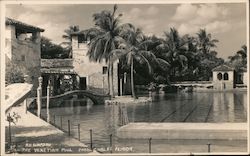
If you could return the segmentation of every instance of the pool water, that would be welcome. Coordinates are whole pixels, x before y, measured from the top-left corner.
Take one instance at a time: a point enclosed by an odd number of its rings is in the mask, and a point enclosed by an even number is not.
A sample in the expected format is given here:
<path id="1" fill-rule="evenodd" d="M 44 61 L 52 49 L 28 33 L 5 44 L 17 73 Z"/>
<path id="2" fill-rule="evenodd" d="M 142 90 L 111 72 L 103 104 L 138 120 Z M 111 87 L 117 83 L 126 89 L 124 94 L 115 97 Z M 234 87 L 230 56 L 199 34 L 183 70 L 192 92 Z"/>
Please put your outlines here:
<path id="1" fill-rule="evenodd" d="M 218 92 L 214 93 L 211 92 L 207 93 L 195 93 L 177 93 L 160 94 L 154 93 L 145 95 L 152 97 L 152 103 L 135 105 L 131 104 L 127 105 L 127 111 L 129 122 L 247 122 L 247 92 L 240 92 L 234 93 L 230 92 L 222 93 Z M 74 101 L 69 99 L 61 103 L 61 107 L 54 108 L 50 108 L 50 119 L 58 126 L 67 131 L 68 127 L 68 120 L 70 120 L 71 130 L 72 135 L 76 138 L 78 138 L 78 124 L 80 124 L 80 140 L 86 144 L 90 144 L 90 129 L 92 129 L 93 141 L 94 146 L 98 148 L 110 146 L 110 134 L 112 134 L 113 145 L 122 146 L 133 146 L 133 152 L 142 152 L 143 150 L 147 150 L 148 146 L 144 146 L 147 142 L 140 140 L 121 140 L 116 137 L 116 130 L 119 126 L 118 116 L 119 114 L 109 106 L 101 105 L 93 105 L 93 102 L 89 99 L 78 100 Z M 42 109 L 41 114 L 46 117 L 46 109 Z M 158 146 L 161 147 L 165 141 L 158 141 Z M 183 144 L 183 141 L 179 142 Z M 226 143 L 220 143 L 224 145 Z M 104 151 L 104 153 L 108 151 Z"/>

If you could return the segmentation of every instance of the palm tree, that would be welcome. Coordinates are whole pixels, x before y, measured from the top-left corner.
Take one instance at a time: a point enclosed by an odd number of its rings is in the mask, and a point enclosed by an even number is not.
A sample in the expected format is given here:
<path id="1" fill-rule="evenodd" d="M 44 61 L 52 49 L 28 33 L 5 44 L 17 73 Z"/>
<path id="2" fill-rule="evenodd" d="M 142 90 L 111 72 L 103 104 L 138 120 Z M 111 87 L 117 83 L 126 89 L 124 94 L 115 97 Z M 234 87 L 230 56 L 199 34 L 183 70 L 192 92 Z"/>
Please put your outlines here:
<path id="1" fill-rule="evenodd" d="M 202 56 L 206 57 L 212 50 L 212 49 L 216 47 L 216 43 L 219 42 L 217 39 L 212 39 L 212 37 L 210 33 L 207 33 L 205 29 L 200 29 L 198 33 L 197 34 L 197 46 L 199 51 Z"/>
<path id="2" fill-rule="evenodd" d="M 118 58 L 124 57 L 126 61 L 126 64 L 130 66 L 131 86 L 132 96 L 133 98 L 137 98 L 135 94 L 134 85 L 134 65 L 135 61 L 141 64 L 146 64 L 148 68 L 149 73 L 152 73 L 152 68 L 150 62 L 153 62 L 159 60 L 166 62 L 164 60 L 158 59 L 155 56 L 152 52 L 147 50 L 147 46 L 144 45 L 148 42 L 140 29 L 136 29 L 132 24 L 124 24 L 121 30 L 120 35 L 125 39 L 126 43 L 124 43 L 124 42 L 119 45 L 119 49 L 117 49 L 113 50 L 111 54 L 116 56 Z"/>
<path id="3" fill-rule="evenodd" d="M 219 42 L 217 39 L 212 39 L 212 35 L 209 33 L 207 33 L 205 29 L 200 29 L 198 33 L 197 34 L 196 42 L 197 46 L 198 56 L 200 60 L 200 66 L 201 68 L 200 73 L 204 79 L 208 80 L 212 73 L 211 70 L 215 67 L 223 63 L 223 59 L 222 61 L 221 59 L 216 57 L 217 52 L 213 49 L 216 48 L 216 43 Z"/>
<path id="4" fill-rule="evenodd" d="M 79 26 L 76 26 L 72 25 L 74 26 L 69 26 L 69 28 L 64 30 L 65 34 L 62 36 L 66 41 L 61 43 L 62 45 L 66 45 L 66 48 L 69 52 L 69 56 L 71 59 L 72 55 L 72 38 L 71 34 L 75 32 L 79 32 Z"/>
<path id="5" fill-rule="evenodd" d="M 164 32 L 165 37 L 166 38 L 162 40 L 162 45 L 161 43 L 158 47 L 158 49 L 163 52 L 161 54 L 162 56 L 160 57 L 167 61 L 171 65 L 171 69 L 170 69 L 173 76 L 177 75 L 175 74 L 177 73 L 181 73 L 187 69 L 187 57 L 184 55 L 186 50 L 187 50 L 186 46 L 186 42 L 179 36 L 178 31 L 174 28 L 170 28 L 170 31 L 168 32 Z"/>
<path id="6" fill-rule="evenodd" d="M 113 76 L 113 64 L 115 60 L 114 60 L 110 54 L 110 52 L 118 47 L 118 45 L 123 39 L 119 36 L 120 28 L 119 24 L 119 20 L 122 15 L 123 14 L 116 15 L 117 7 L 118 9 L 117 5 L 114 5 L 113 10 L 113 12 L 105 10 L 100 12 L 101 13 L 96 13 L 93 15 L 95 26 L 96 27 L 86 30 L 86 34 L 87 36 L 91 36 L 93 37 L 90 42 L 89 47 L 88 53 L 87 53 L 91 61 L 92 60 L 97 62 L 101 62 L 104 60 L 108 65 L 108 82 L 109 94 L 113 97 L 114 97 Z"/>
<path id="7" fill-rule="evenodd" d="M 246 68 L 247 64 L 247 46 L 245 45 L 243 45 L 240 50 L 238 50 L 234 56 L 229 56 L 229 63 L 233 65 L 236 69 L 237 70 L 243 67 Z"/>

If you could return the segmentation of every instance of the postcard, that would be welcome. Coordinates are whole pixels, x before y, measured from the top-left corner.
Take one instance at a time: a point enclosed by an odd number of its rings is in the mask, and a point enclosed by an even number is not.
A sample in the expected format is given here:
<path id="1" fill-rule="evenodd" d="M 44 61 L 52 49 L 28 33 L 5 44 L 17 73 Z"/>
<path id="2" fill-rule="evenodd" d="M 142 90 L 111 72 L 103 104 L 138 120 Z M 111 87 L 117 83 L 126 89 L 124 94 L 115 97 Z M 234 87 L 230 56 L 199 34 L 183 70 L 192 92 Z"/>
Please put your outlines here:
<path id="1" fill-rule="evenodd" d="M 18 154 L 23 155 L 31 154 L 36 155 L 44 154 L 77 155 L 132 155 L 145 154 L 172 155 L 249 154 L 249 100 L 248 96 L 249 74 L 249 2 L 245 0 L 201 1 L 194 0 L 182 1 L 79 1 L 40 1 L 26 0 L 14 1 L 2 0 L 1 5 L 1 83 L 1 154 L 6 155 Z"/>

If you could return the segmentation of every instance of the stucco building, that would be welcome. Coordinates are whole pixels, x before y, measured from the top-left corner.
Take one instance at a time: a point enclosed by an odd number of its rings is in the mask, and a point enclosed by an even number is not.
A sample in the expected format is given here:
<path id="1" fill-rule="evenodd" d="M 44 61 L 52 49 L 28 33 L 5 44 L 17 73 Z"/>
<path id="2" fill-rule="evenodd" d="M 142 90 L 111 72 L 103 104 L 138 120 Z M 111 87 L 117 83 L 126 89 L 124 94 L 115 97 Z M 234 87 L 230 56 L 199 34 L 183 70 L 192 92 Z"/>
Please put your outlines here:
<path id="1" fill-rule="evenodd" d="M 42 74 L 40 73 L 41 65 L 41 37 L 40 33 L 45 31 L 44 30 L 44 29 L 21 22 L 13 19 L 7 18 L 6 19 L 5 44 L 5 48 L 6 62 L 9 61 L 12 63 L 17 65 L 23 69 L 24 75 L 27 75 L 27 82 L 33 84 L 32 94 L 34 95 L 35 91 L 35 90 L 38 86 L 38 77 Z"/>
<path id="2" fill-rule="evenodd" d="M 216 67 L 212 70 L 213 74 L 213 88 L 219 90 L 229 90 L 234 88 L 237 86 L 246 87 L 247 85 L 247 81 L 248 79 L 247 74 L 247 70 L 244 68 L 240 69 L 236 71 L 235 70 L 234 68 L 224 64 Z"/>
<path id="3" fill-rule="evenodd" d="M 88 49 L 88 40 L 84 35 L 83 33 L 79 32 L 80 33 L 76 33 L 72 34 L 72 55 L 74 71 L 77 72 L 79 85 L 81 89 L 86 89 L 84 88 L 95 90 L 102 90 L 106 93 L 108 90 L 108 66 L 104 61 L 99 63 L 91 61 L 87 55 Z M 114 75 L 113 79 L 114 85 L 114 91 L 116 96 L 118 93 L 118 62 L 114 62 L 116 63 L 113 63 L 113 71 Z"/>
<path id="4" fill-rule="evenodd" d="M 106 62 L 96 62 L 90 61 L 87 55 L 88 49 L 88 43 L 89 43 L 83 33 L 79 32 L 72 34 L 72 58 L 68 59 L 42 59 L 41 62 L 42 67 L 41 71 L 43 79 L 43 94 L 46 95 L 46 88 L 50 80 L 50 84 L 51 82 L 52 95 L 62 94 L 63 93 L 70 90 L 91 90 L 99 93 L 106 94 L 108 93 L 108 68 Z M 113 77 L 114 91 L 114 95 L 118 95 L 118 62 L 113 63 Z"/>

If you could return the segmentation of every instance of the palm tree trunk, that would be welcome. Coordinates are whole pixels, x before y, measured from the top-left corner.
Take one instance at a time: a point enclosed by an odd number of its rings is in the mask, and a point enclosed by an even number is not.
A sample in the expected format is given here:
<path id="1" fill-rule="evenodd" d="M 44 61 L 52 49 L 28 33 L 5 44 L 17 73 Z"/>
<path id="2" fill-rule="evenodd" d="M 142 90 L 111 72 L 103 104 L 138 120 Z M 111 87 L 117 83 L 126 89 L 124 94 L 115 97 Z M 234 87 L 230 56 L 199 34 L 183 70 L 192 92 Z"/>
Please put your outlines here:
<path id="1" fill-rule="evenodd" d="M 115 97 L 114 96 L 113 83 L 113 65 L 110 61 L 109 63 L 109 90 L 111 98 Z"/>
<path id="2" fill-rule="evenodd" d="M 108 82 L 108 95 L 110 95 L 110 61 L 108 61 L 108 70 L 107 68 L 108 72 L 107 70 L 108 74 L 107 80 Z"/>
<path id="3" fill-rule="evenodd" d="M 132 60 L 131 65 L 131 86 L 132 96 L 135 100 L 136 97 L 135 95 L 134 84 L 134 80 L 133 69 L 134 71 L 133 66 L 133 58 L 131 58 L 131 62 Z"/>
<path id="4" fill-rule="evenodd" d="M 113 63 L 111 63 L 111 95 L 113 99 L 114 95 L 114 87 L 113 80 L 114 76 L 113 71 Z"/>

